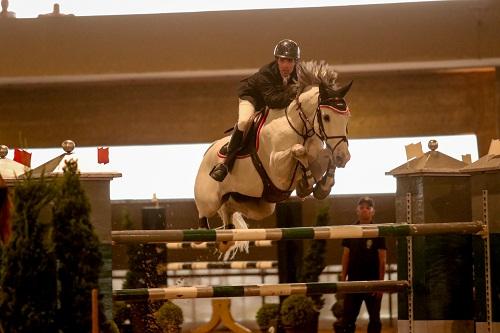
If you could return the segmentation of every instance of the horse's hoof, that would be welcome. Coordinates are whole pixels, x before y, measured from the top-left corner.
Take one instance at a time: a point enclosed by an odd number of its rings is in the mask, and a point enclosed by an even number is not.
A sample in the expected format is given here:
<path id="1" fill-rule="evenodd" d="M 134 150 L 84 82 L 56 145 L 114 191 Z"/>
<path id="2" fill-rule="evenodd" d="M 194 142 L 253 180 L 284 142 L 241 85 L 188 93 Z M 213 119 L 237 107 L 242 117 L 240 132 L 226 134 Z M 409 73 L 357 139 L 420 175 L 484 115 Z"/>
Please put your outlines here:
<path id="1" fill-rule="evenodd" d="M 318 186 L 314 188 L 313 194 L 314 198 L 318 200 L 322 200 L 326 198 L 330 193 L 331 191 L 331 187 L 329 190 L 325 190 L 320 187 L 322 186 Z"/>
<path id="2" fill-rule="evenodd" d="M 313 191 L 313 187 L 308 185 L 307 182 L 300 183 L 298 187 L 297 185 L 296 192 L 297 196 L 301 198 L 304 198 L 310 195 Z"/>
<path id="3" fill-rule="evenodd" d="M 198 229 L 206 230 L 211 228 L 209 224 L 208 219 L 207 217 L 202 217 L 200 218 L 199 219 L 199 225 Z"/>
<path id="4" fill-rule="evenodd" d="M 200 221 L 199 226 L 197 230 L 209 230 L 210 228 L 208 221 L 209 220 L 200 219 Z M 197 245 L 204 243 L 203 241 L 194 241 L 193 243 Z"/>
<path id="5" fill-rule="evenodd" d="M 218 250 L 222 253 L 224 253 L 228 251 L 235 243 L 234 241 L 223 241 L 217 244 Z"/>
<path id="6" fill-rule="evenodd" d="M 297 191 L 296 193 L 299 198 L 303 199 L 309 196 L 310 195 L 312 191 L 308 191 L 302 192 Z"/>

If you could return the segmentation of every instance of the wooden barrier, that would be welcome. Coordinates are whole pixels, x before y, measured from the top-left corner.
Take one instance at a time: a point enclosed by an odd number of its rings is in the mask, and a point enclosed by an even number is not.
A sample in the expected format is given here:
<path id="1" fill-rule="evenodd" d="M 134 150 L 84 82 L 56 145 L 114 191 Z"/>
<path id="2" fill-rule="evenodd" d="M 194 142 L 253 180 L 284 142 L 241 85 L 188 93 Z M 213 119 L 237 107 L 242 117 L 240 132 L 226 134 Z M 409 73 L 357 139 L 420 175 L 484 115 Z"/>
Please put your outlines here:
<path id="1" fill-rule="evenodd" d="M 277 268 L 278 266 L 277 261 L 235 261 L 227 262 L 217 261 L 215 262 L 174 262 L 165 264 L 161 264 L 157 266 L 159 272 L 167 271 L 188 270 L 215 269 L 264 269 Z"/>
<path id="2" fill-rule="evenodd" d="M 153 243 L 176 242 L 211 242 L 234 241 L 281 240 L 310 239 L 331 239 L 383 237 L 392 236 L 420 236 L 438 234 L 472 234 L 482 232 L 485 226 L 480 222 L 473 222 L 433 223 L 419 224 L 378 224 L 312 227 L 286 228 L 262 229 L 252 229 L 206 230 L 202 229 L 188 230 L 134 230 L 112 231 L 112 239 L 114 243 Z"/>
<path id="3" fill-rule="evenodd" d="M 350 293 L 363 293 L 379 291 L 382 292 L 399 292 L 407 289 L 409 285 L 407 281 L 351 281 L 349 282 L 325 283 L 302 283 L 280 284 L 247 285 L 231 286 L 200 286 L 141 289 L 129 289 L 117 290 L 113 292 L 113 299 L 116 301 L 125 301 L 129 302 L 138 301 L 157 301 L 171 299 L 210 298 L 233 297 L 266 296 L 283 296 L 295 294 L 311 295 L 318 294 L 331 294 L 339 292 Z"/>
<path id="4" fill-rule="evenodd" d="M 177 242 L 170 242 L 166 244 L 168 249 L 174 250 L 179 249 L 205 249 L 218 248 L 218 244 L 215 242 L 190 243 Z M 251 241 L 248 246 L 255 247 L 271 247 L 273 244 L 273 242 L 269 240 L 263 240 L 259 241 Z"/>

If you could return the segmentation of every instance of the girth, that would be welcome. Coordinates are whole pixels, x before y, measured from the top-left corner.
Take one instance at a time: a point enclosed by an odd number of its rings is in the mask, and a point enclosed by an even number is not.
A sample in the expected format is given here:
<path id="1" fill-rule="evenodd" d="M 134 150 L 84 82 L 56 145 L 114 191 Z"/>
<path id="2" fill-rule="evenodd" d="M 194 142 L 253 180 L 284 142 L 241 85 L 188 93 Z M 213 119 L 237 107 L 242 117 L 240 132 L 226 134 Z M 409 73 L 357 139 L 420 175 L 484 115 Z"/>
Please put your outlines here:
<path id="1" fill-rule="evenodd" d="M 280 202 L 285 200 L 289 198 L 292 192 L 293 191 L 285 191 L 278 188 L 273 184 L 271 180 L 263 166 L 261 161 L 256 151 L 251 154 L 253 164 L 260 176 L 264 186 L 263 191 L 262 197 L 265 201 L 273 203 Z"/>

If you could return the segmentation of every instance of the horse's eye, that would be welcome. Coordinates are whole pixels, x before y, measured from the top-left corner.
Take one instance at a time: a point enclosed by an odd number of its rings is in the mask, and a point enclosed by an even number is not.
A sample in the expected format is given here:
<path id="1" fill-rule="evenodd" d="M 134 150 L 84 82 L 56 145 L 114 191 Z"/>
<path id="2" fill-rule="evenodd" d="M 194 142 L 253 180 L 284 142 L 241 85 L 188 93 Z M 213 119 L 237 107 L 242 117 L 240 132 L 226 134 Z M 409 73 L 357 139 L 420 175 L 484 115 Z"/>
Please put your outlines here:
<path id="1" fill-rule="evenodd" d="M 329 122 L 330 120 L 330 116 L 326 114 L 327 115 L 323 115 L 323 119 L 325 122 Z"/>

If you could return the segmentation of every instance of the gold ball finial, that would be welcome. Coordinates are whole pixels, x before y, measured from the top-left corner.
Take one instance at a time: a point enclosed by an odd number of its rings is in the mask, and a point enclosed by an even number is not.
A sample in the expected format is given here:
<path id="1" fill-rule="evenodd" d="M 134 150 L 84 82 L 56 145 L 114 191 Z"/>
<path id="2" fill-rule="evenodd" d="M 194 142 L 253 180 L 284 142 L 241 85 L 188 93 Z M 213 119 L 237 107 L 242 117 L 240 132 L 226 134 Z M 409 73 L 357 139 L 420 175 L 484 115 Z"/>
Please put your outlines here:
<path id="1" fill-rule="evenodd" d="M 0 145 L 0 158 L 3 159 L 7 156 L 8 152 L 8 147 L 4 145 Z"/>
<path id="2" fill-rule="evenodd" d="M 432 151 L 433 151 L 437 150 L 438 146 L 438 144 L 437 140 L 433 140 L 435 139 L 428 141 L 428 148 Z"/>
<path id="3" fill-rule="evenodd" d="M 75 146 L 76 146 L 74 141 L 70 140 L 65 140 L 61 145 L 63 149 L 66 153 L 70 153 L 74 150 Z"/>
<path id="4" fill-rule="evenodd" d="M 158 208 L 159 206 L 159 201 L 157 197 L 156 193 L 153 193 L 153 197 L 151 201 L 152 201 L 153 205 Z"/>

